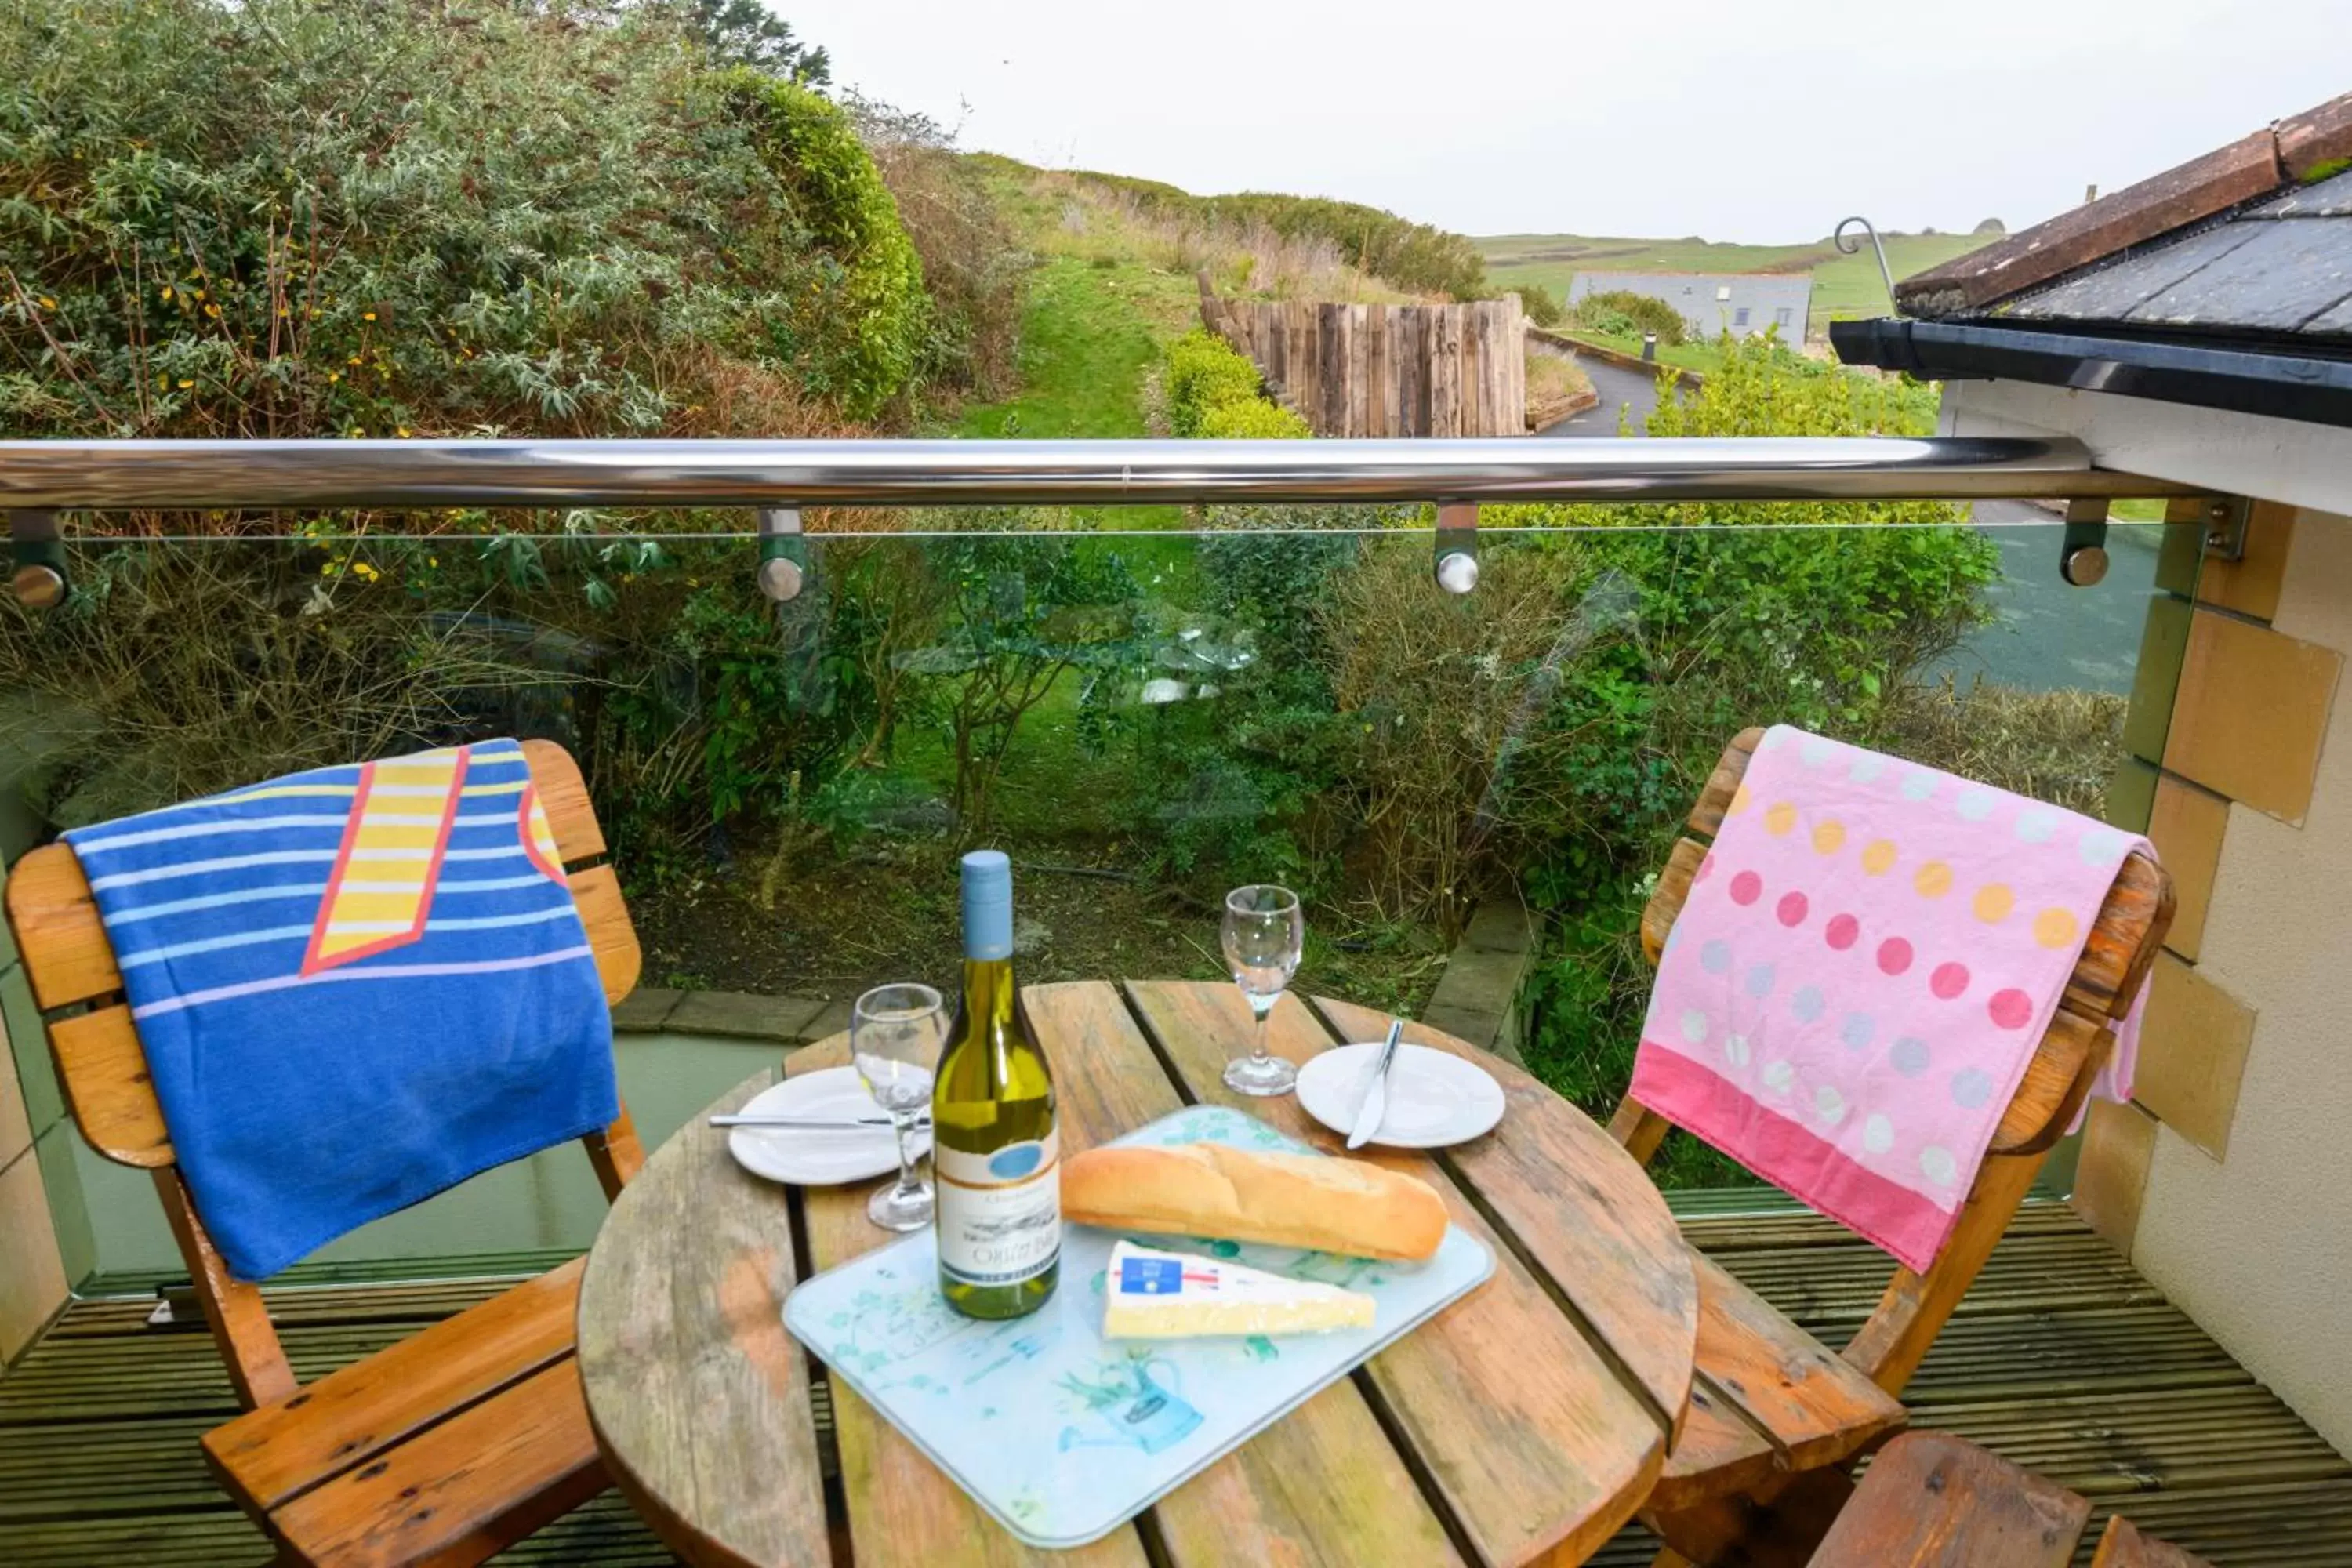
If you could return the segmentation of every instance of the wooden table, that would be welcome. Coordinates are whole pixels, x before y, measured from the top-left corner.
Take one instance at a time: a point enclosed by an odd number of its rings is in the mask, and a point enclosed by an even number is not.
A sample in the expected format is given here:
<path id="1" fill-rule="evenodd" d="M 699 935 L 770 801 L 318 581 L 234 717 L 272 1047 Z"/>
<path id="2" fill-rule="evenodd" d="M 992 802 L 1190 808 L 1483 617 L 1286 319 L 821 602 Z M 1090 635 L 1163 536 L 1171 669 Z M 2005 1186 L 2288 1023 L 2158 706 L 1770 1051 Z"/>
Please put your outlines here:
<path id="1" fill-rule="evenodd" d="M 614 1479 L 673 1549 L 694 1564 L 1008 1565 L 1049 1559 L 1143 1568 L 1148 1537 L 1169 1563 L 1395 1564 L 1580 1563 L 1634 1512 L 1651 1489 L 1690 1391 L 1698 1307 L 1692 1264 L 1664 1204 L 1640 1168 L 1599 1127 L 1521 1070 L 1418 1025 L 1407 1038 L 1474 1058 L 1502 1081 L 1509 1110 L 1494 1133 L 1435 1156 L 1367 1149 L 1380 1163 L 1429 1180 L 1497 1261 L 1491 1280 L 1105 1539 L 1073 1553 L 1037 1552 L 1014 1541 L 853 1394 L 831 1393 L 839 1481 L 831 1521 L 810 1361 L 781 1327 L 780 1304 L 795 1281 L 892 1240 L 865 1218 L 867 1186 L 785 1191 L 743 1173 L 698 1119 L 657 1151 L 616 1203 L 588 1259 L 580 1301 L 579 1363 L 596 1433 Z M 1231 984 L 1087 982 L 1027 987 L 1023 1005 L 1056 1075 L 1065 1153 L 1096 1145 L 1193 1100 L 1235 1105 L 1329 1150 L 1338 1142 L 1287 1097 L 1250 1100 L 1223 1088 L 1222 1067 L 1248 1047 L 1250 1014 Z M 1294 1060 L 1383 1032 L 1384 1016 L 1346 1004 L 1285 997 L 1273 1019 L 1271 1047 Z M 788 1058 L 787 1074 L 844 1063 L 846 1042 L 835 1038 Z M 763 1072 L 712 1105 L 731 1110 L 774 1079 Z"/>

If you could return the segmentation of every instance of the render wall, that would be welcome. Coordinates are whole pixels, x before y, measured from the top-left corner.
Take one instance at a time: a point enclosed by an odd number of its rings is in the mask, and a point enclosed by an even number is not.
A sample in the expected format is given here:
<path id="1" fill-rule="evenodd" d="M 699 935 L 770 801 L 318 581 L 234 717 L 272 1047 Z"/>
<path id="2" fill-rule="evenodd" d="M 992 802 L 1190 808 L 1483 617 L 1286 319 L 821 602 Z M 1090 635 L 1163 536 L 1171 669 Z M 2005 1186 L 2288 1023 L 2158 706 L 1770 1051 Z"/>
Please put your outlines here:
<path id="1" fill-rule="evenodd" d="M 2199 561 L 2199 529 L 2169 530 L 2126 731 L 2129 763 L 2110 800 L 2114 820 L 2147 829 L 2175 877 L 2181 908 L 2154 977 L 2135 1104 L 2093 1108 L 2073 1201 L 2152 1281 L 2341 1450 L 2352 1451 L 2352 700 L 2343 692 L 2345 658 L 2352 653 L 2352 432 L 2202 411 L 2101 394 L 1989 382 L 1948 389 L 1944 427 L 1957 435 L 2057 432 L 2083 438 L 2102 465 L 2258 499 L 2244 561 Z"/>
<path id="2" fill-rule="evenodd" d="M 2167 1132 L 2153 1140 L 2132 1256 L 2142 1270 L 2339 1447 L 2352 1451 L 2352 1377 L 2345 1360 L 2352 1341 L 2352 705 L 2338 690 L 2324 730 L 2308 808 L 2298 823 L 2237 802 L 2229 806 L 2195 968 L 2251 1017 L 2227 1007 L 2210 1027 L 2227 1034 L 2250 1024 L 2222 1154 Z M 2272 632 L 2343 656 L 2352 653 L 2352 518 L 2305 511 L 2296 518 Z M 2175 725 L 2200 721 L 2195 711 L 2175 711 Z M 2224 1090 L 2210 1090 L 2218 1116 Z"/>

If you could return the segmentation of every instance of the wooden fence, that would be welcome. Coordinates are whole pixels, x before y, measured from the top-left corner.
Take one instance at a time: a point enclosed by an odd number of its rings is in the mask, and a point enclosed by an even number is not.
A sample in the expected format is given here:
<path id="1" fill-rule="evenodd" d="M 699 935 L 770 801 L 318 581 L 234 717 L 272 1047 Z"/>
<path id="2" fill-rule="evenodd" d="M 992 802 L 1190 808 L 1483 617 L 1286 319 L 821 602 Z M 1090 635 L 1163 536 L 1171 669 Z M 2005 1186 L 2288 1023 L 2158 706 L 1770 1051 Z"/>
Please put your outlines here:
<path id="1" fill-rule="evenodd" d="M 1217 297 L 1202 276 L 1201 310 L 1205 323 L 1255 363 L 1276 397 L 1306 419 L 1318 437 L 1352 437 L 1521 436 L 1526 434 L 1525 319 L 1517 296 L 1458 305 L 1396 305 L 1228 300 Z"/>

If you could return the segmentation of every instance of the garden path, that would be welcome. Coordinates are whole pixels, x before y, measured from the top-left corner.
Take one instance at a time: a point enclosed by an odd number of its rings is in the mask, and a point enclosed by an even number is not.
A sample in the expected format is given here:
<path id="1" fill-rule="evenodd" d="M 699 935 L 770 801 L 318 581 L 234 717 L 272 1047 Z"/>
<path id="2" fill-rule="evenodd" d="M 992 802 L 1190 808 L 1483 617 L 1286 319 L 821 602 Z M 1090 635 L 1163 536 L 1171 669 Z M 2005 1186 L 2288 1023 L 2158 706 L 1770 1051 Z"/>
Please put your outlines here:
<path id="1" fill-rule="evenodd" d="M 1602 437 L 1618 436 L 1620 406 L 1631 404 L 1632 428 L 1636 435 L 1643 434 L 1643 423 L 1657 404 L 1656 379 L 1646 373 L 1629 370 L 1581 354 L 1576 362 L 1601 398 L 1599 405 L 1537 432 L 1539 437 Z"/>

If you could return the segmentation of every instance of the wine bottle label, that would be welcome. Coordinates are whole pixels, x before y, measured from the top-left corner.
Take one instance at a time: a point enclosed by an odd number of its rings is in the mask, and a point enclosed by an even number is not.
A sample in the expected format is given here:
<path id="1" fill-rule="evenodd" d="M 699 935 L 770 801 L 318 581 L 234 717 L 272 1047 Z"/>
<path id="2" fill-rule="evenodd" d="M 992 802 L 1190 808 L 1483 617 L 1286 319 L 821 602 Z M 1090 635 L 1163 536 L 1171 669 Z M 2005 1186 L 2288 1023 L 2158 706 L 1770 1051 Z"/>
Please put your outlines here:
<path id="1" fill-rule="evenodd" d="M 1042 1273 L 1057 1259 L 1061 1236 L 1059 1196 L 1058 1131 L 1042 1140 L 1013 1143 L 984 1154 L 951 1150 L 935 1142 L 933 1152 L 937 1184 L 938 1250 L 942 1269 L 958 1281 L 984 1287 L 1021 1283 Z"/>

